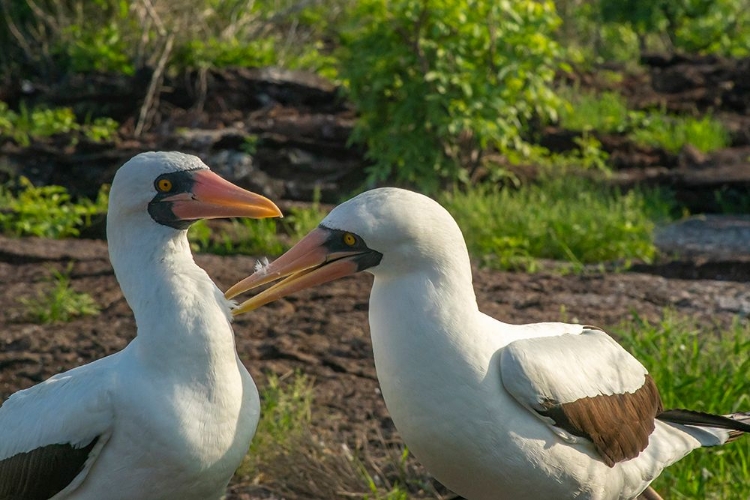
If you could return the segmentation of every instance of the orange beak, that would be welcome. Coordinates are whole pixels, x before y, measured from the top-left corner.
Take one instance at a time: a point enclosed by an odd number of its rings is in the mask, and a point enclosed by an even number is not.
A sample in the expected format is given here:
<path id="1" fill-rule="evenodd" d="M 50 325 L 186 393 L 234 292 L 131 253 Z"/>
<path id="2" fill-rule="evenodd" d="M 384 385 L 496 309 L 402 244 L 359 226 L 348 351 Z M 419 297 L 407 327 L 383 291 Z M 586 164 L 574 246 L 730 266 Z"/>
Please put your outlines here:
<path id="1" fill-rule="evenodd" d="M 273 217 L 283 217 L 280 209 L 268 198 L 246 190 L 235 185 L 209 170 L 199 170 L 190 174 L 194 183 L 190 192 L 184 192 L 163 198 L 161 201 L 171 203 L 171 209 L 175 217 L 181 220 L 191 220 L 232 217 L 245 217 L 257 219 Z"/>
<path id="2" fill-rule="evenodd" d="M 232 311 L 234 315 L 251 311 L 261 306 L 298 291 L 331 281 L 363 270 L 378 264 L 383 256 L 378 252 L 367 248 L 354 250 L 343 250 L 333 243 L 337 240 L 335 231 L 320 227 L 311 232 L 292 248 L 272 263 L 258 270 L 254 274 L 231 287 L 225 294 L 228 299 L 267 283 L 284 278 L 286 278 L 241 304 Z"/>

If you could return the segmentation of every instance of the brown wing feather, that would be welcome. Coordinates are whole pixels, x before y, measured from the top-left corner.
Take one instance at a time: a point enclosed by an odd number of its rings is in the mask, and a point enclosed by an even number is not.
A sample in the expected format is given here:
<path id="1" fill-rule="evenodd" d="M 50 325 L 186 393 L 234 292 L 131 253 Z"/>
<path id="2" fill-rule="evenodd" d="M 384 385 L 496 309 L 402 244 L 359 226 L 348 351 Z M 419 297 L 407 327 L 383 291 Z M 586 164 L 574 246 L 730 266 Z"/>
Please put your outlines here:
<path id="1" fill-rule="evenodd" d="M 56 444 L 44 446 L 24 453 L 19 453 L 0 461 L 0 500 L 47 500 L 68 486 L 83 469 L 88 457 L 100 437 L 96 437 L 86 447 L 76 448 L 68 444 Z"/>
<path id="2" fill-rule="evenodd" d="M 658 389 L 651 376 L 647 374 L 643 386 L 632 393 L 586 397 L 567 403 L 561 403 L 554 401 L 546 401 L 543 405 L 545 409 L 538 412 L 543 415 L 552 418 L 557 426 L 576 436 L 584 437 L 592 441 L 595 447 L 607 465 L 611 467 L 616 463 L 634 458 L 648 445 L 649 437 L 655 427 L 655 418 L 663 409 Z"/>

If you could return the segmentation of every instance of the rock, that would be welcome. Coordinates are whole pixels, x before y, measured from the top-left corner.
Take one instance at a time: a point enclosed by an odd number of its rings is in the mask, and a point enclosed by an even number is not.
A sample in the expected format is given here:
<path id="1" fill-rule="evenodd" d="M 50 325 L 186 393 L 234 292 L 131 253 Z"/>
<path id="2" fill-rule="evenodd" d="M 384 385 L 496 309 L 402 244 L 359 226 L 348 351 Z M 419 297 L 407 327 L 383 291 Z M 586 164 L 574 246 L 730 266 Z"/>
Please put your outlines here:
<path id="1" fill-rule="evenodd" d="M 206 163 L 217 173 L 223 177 L 241 186 L 273 199 L 278 199 L 282 197 L 285 190 L 284 181 L 271 177 L 256 166 L 251 155 L 240 151 L 228 150 L 220 150 L 213 153 L 206 159 Z"/>
<path id="2" fill-rule="evenodd" d="M 644 55 L 641 62 L 650 67 L 651 84 L 654 91 L 662 95 L 663 102 L 669 110 L 674 112 L 722 110 L 737 113 L 747 113 L 750 109 L 750 58 L 731 59 L 713 55 L 699 56 L 686 56 L 674 55 L 670 57 Z"/>
<path id="3" fill-rule="evenodd" d="M 195 71 L 171 81 L 169 86 L 174 89 L 161 98 L 167 102 L 185 108 L 196 106 L 210 112 L 217 112 L 231 109 L 249 111 L 280 104 L 286 106 L 315 108 L 327 112 L 334 113 L 344 109 L 344 103 L 339 97 L 338 88 L 330 82 L 310 72 L 272 67 L 264 68 L 238 68 L 202 71 Z"/>
<path id="4" fill-rule="evenodd" d="M 750 246 L 750 216 L 702 215 L 688 218 L 659 228 L 655 233 L 655 243 L 661 252 L 693 258 L 701 257 L 716 261 L 734 259 L 744 259 L 750 262 L 750 255 L 747 250 Z"/>

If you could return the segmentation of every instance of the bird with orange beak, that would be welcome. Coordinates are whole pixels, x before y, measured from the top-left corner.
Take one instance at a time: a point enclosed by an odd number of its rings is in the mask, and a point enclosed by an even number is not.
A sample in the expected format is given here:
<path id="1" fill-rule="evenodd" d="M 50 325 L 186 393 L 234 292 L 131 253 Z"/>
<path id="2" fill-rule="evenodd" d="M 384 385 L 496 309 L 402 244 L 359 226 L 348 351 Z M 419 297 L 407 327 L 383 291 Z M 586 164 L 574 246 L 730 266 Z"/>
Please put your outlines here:
<path id="1" fill-rule="evenodd" d="M 236 354 L 229 303 L 207 274 L 193 261 L 186 229 L 198 219 L 235 216 L 257 218 L 282 216 L 274 202 L 222 179 L 195 156 L 172 152 L 153 152 L 136 155 L 117 171 L 111 187 L 107 220 L 108 249 L 114 273 L 135 316 L 137 336 L 120 352 L 59 374 L 35 386 L 15 393 L 0 406 L 0 499 L 141 500 L 202 500 L 223 498 L 227 484 L 247 452 L 259 419 L 260 405 L 257 387 Z"/>
<path id="2" fill-rule="evenodd" d="M 664 410 L 656 384 L 643 365 L 598 327 L 553 322 L 521 325 L 506 324 L 480 312 L 474 294 L 469 256 L 460 229 L 449 213 L 431 198 L 402 189 L 384 188 L 367 191 L 335 208 L 320 225 L 284 255 L 226 291 L 229 298 L 272 281 L 281 280 L 238 306 L 233 314 L 244 313 L 288 294 L 364 270 L 375 275 L 370 298 L 369 320 L 377 374 L 386 405 L 401 436 L 419 461 L 441 482 L 468 500 L 580 499 L 617 500 L 660 497 L 648 486 L 663 469 L 698 447 L 721 445 L 750 430 L 750 414 L 711 415 L 687 410 Z"/>

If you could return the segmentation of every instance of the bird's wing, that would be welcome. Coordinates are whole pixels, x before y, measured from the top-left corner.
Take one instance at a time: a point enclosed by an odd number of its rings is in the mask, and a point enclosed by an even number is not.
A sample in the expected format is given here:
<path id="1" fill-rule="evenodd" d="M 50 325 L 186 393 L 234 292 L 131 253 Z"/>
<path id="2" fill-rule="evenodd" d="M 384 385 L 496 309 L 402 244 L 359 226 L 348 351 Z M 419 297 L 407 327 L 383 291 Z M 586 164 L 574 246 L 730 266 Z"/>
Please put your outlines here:
<path id="1" fill-rule="evenodd" d="M 650 435 L 655 427 L 654 419 L 663 409 L 658 389 L 645 367 L 604 332 L 594 327 L 584 327 L 582 331 L 555 336 L 530 338 L 514 341 L 503 349 L 501 355 L 501 376 L 504 387 L 518 402 L 546 422 L 555 432 L 566 440 L 574 442 L 584 438 L 590 440 L 605 462 L 611 467 L 618 462 L 636 457 L 648 444 Z"/>
<path id="2" fill-rule="evenodd" d="M 111 434 L 114 418 L 114 413 L 107 388 L 108 366 L 112 360 L 112 356 L 57 375 L 31 388 L 13 394 L 0 408 L 0 499 L 48 499 L 63 491 L 71 491 L 80 485 Z"/>

